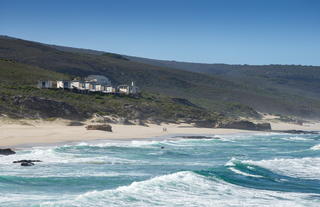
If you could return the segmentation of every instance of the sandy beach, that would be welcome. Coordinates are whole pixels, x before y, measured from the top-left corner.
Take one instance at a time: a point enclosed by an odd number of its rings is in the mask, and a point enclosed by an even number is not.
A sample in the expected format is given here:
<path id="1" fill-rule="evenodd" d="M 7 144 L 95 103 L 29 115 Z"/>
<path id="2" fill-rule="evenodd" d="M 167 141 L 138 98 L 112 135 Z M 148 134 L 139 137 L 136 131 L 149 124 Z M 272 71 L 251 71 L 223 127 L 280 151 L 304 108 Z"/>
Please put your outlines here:
<path id="1" fill-rule="evenodd" d="M 246 132 L 252 132 L 252 131 L 229 129 L 220 129 L 196 128 L 189 125 L 168 124 L 158 125 L 151 124 L 147 126 L 111 124 L 113 132 L 108 132 L 96 130 L 88 130 L 83 126 L 67 126 L 65 121 L 43 122 L 23 124 L 16 123 L 10 124 L 2 124 L 0 127 L 0 147 L 7 147 L 21 145 L 26 145 L 49 143 L 53 143 L 77 141 L 85 141 L 103 139 L 118 139 L 151 138 L 159 137 L 171 134 L 224 134 Z M 162 131 L 164 127 L 168 130 L 166 132 Z"/>
<path id="2" fill-rule="evenodd" d="M 160 125 L 150 124 L 148 126 L 112 124 L 112 128 L 113 132 L 108 132 L 96 130 L 86 130 L 85 125 L 81 126 L 68 126 L 69 121 L 63 120 L 50 121 L 30 120 L 8 121 L 0 121 L 0 147 L 9 147 L 23 145 L 31 145 L 50 143 L 68 142 L 77 141 L 85 141 L 103 139 L 124 139 L 147 138 L 153 138 L 177 134 L 186 134 L 190 135 L 197 134 L 209 134 L 213 135 L 239 133 L 256 133 L 255 131 L 251 131 L 234 129 L 199 128 L 194 127 L 186 124 L 164 124 Z M 272 129 L 277 130 L 289 130 L 293 129 L 298 130 L 320 130 L 320 123 L 312 123 L 304 125 L 300 125 L 280 122 L 271 122 Z M 166 132 L 162 131 L 164 127 L 168 130 Z"/>

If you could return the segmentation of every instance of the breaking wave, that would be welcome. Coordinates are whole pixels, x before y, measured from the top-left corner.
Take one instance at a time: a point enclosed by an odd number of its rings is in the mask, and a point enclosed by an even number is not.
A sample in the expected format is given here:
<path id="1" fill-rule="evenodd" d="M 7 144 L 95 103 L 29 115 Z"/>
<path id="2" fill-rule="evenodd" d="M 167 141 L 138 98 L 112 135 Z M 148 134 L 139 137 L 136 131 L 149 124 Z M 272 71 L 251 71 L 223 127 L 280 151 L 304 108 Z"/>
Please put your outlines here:
<path id="1" fill-rule="evenodd" d="M 258 166 L 269 169 L 270 170 L 274 172 L 282 174 L 287 176 L 300 178 L 311 179 L 320 179 L 320 158 L 316 157 L 315 158 L 311 157 L 306 157 L 302 158 L 289 158 L 291 159 L 278 158 L 270 160 L 262 160 L 258 161 L 248 160 L 243 161 L 243 163 L 245 163 Z"/>
<path id="2" fill-rule="evenodd" d="M 71 207 L 88 206 L 94 206 L 98 207 L 107 205 L 111 207 L 122 206 L 188 206 L 192 207 L 205 206 L 290 206 L 317 206 L 316 200 L 312 200 L 312 194 L 307 194 L 287 193 L 252 189 L 234 185 L 214 178 L 209 179 L 204 176 L 188 171 L 180 172 L 156 177 L 145 181 L 135 182 L 127 186 L 122 186 L 113 190 L 95 191 L 91 191 L 78 196 L 71 200 L 52 202 L 43 202 L 39 206 L 63 207 L 67 206 Z"/>

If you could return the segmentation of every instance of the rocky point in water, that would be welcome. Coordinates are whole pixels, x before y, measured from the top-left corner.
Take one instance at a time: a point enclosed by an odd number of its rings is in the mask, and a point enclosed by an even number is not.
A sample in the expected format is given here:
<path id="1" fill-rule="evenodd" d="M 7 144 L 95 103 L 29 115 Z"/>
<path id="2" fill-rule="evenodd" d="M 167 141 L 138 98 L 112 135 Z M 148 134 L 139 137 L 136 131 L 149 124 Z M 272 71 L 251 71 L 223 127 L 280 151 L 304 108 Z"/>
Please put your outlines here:
<path id="1" fill-rule="evenodd" d="M 35 165 L 34 162 L 43 162 L 40 160 L 20 160 L 16 161 L 13 161 L 13 163 L 21 163 L 21 166 L 31 166 Z"/>
<path id="2" fill-rule="evenodd" d="M 176 136 L 173 138 L 177 138 L 192 139 L 220 139 L 217 137 L 203 136 Z"/>
<path id="3" fill-rule="evenodd" d="M 26 162 L 30 163 L 37 162 L 43 162 L 40 160 L 19 160 L 17 161 L 13 161 L 13 163 L 21 163 Z"/>
<path id="4" fill-rule="evenodd" d="M 34 163 L 30 162 L 23 162 L 22 161 L 21 166 L 31 166 L 36 165 Z"/>
<path id="5" fill-rule="evenodd" d="M 17 153 L 12 150 L 13 149 L 8 148 L 6 149 L 0 149 L 0 155 L 10 155 L 15 154 Z"/>

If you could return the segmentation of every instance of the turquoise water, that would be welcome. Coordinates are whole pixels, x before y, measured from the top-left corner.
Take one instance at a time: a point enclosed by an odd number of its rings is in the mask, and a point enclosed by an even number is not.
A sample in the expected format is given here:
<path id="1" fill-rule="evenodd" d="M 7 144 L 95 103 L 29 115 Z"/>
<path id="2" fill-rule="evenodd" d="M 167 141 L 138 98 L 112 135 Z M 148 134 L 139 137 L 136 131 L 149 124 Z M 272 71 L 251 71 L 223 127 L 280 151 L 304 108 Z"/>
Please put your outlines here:
<path id="1" fill-rule="evenodd" d="M 20 207 L 43 206 L 89 207 L 136 206 L 189 206 L 283 206 L 320 206 L 320 135 L 298 135 L 262 133 L 260 134 L 244 134 L 212 136 L 217 139 L 200 139 L 165 138 L 161 140 L 107 141 L 75 143 L 66 145 L 26 148 L 11 156 L 0 156 L 0 206 Z M 40 159 L 44 161 L 30 167 L 23 167 L 18 164 L 12 164 L 12 161 L 21 159 Z"/>

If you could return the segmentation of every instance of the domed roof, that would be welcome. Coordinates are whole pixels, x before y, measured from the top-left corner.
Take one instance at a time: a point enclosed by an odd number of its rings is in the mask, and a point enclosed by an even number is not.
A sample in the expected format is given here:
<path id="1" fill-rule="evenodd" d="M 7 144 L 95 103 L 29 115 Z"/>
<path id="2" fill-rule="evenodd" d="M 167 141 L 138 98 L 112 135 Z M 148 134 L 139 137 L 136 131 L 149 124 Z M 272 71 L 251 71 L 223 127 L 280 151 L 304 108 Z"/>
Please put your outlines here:
<path id="1" fill-rule="evenodd" d="M 107 77 L 100 75 L 90 75 L 84 79 L 87 81 L 92 82 L 96 82 L 98 84 L 107 85 L 111 84 L 111 82 Z"/>

